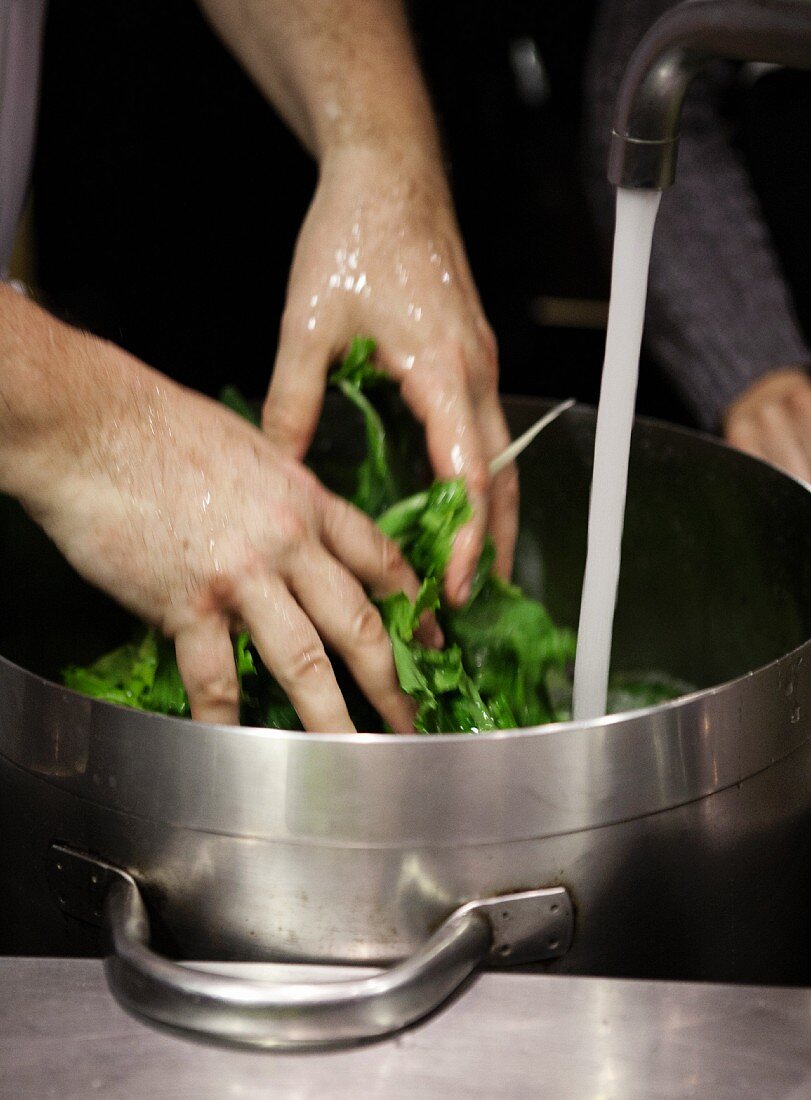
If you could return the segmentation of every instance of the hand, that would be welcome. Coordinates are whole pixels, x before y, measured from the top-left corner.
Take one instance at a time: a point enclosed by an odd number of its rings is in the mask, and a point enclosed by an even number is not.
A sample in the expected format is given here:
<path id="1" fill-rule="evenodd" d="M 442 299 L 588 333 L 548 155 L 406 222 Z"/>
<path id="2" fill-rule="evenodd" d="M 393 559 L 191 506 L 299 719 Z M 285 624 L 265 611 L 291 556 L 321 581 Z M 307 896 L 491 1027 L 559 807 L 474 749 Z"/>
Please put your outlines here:
<path id="1" fill-rule="evenodd" d="M 739 449 L 769 462 L 795 477 L 811 483 L 811 379 L 801 369 L 792 368 L 773 371 L 750 387 L 731 407 L 725 420 L 724 437 L 731 444 Z"/>
<path id="2" fill-rule="evenodd" d="M 169 381 L 111 345 L 74 333 L 73 352 L 83 358 L 77 385 L 86 387 L 57 430 L 50 428 L 45 456 L 36 455 L 37 491 L 19 496 L 80 574 L 175 640 L 179 668 L 196 720 L 238 724 L 238 687 L 230 635 L 247 627 L 262 659 L 289 696 L 306 730 L 350 732 L 354 729 L 320 637 L 341 654 L 362 690 L 395 731 L 412 730 L 412 703 L 399 689 L 390 643 L 378 613 L 356 577 L 379 596 L 402 590 L 415 597 L 418 582 L 395 548 L 363 514 L 326 491 L 308 471 L 231 412 Z M 91 418 L 84 413 L 88 400 L 98 403 Z"/>
<path id="3" fill-rule="evenodd" d="M 340 147 L 323 158 L 319 185 L 299 237 L 289 285 L 279 348 L 263 416 L 267 435 L 293 457 L 303 459 L 314 433 L 323 401 L 327 371 L 356 334 L 373 336 L 378 343 L 377 364 L 399 383 L 404 400 L 425 428 L 430 459 L 439 478 L 464 477 L 475 515 L 457 537 L 445 584 L 450 601 L 464 603 L 488 527 L 497 547 L 496 569 L 505 577 L 510 575 L 517 527 L 517 474 L 511 466 L 491 480 L 487 463 L 510 442 L 498 395 L 496 342 L 482 312 L 461 243 L 446 183 L 440 172 L 399 152 Z"/>

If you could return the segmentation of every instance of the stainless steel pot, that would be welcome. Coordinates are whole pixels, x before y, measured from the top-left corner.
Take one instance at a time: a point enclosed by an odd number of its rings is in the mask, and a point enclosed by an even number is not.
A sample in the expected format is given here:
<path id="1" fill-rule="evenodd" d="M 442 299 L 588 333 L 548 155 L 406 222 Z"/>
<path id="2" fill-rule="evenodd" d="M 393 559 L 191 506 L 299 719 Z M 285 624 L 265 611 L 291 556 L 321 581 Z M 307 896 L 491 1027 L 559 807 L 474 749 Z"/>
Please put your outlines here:
<path id="1" fill-rule="evenodd" d="M 635 429 L 614 664 L 622 669 L 659 668 L 698 684 L 694 694 L 664 706 L 590 722 L 475 736 L 416 737 L 313 735 L 207 726 L 133 712 L 77 696 L 11 660 L 35 666 L 30 632 L 0 627 L 6 659 L 0 659 L 0 895 L 5 927 L 0 949 L 25 953 L 97 953 L 104 921 L 113 944 L 107 971 L 117 994 L 130 1008 L 176 1027 L 256 1045 L 321 1043 L 381 1033 L 418 1016 L 449 991 L 480 959 L 509 964 L 528 960 L 559 973 L 763 982 L 809 982 L 811 974 L 807 929 L 811 915 L 811 495 L 804 486 L 705 437 L 641 421 Z M 524 459 L 519 580 L 545 598 L 558 621 L 576 623 L 594 423 L 593 412 L 578 409 L 548 429 Z M 331 987 L 247 988 L 170 963 L 149 946 L 150 935 L 162 950 L 184 957 L 399 963 L 383 977 Z M 82 656 L 87 634 L 97 646 L 103 617 L 94 596 L 75 590 L 97 613 L 76 619 L 69 575 L 50 562 L 62 609 L 49 612 L 47 662 Z M 538 415 L 538 402 L 512 400 L 508 415 L 516 434 Z M 19 574 L 14 588 L 42 585 Z M 337 425 L 351 441 L 355 424 Z M 4 552 L 20 553 L 16 537 Z"/>

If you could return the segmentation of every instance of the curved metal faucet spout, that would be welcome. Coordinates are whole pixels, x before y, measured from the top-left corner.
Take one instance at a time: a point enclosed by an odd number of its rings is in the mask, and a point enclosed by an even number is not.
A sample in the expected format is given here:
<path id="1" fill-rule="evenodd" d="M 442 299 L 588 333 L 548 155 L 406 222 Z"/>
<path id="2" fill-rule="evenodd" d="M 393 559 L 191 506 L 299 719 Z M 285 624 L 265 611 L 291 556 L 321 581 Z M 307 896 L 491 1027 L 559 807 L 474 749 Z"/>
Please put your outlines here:
<path id="1" fill-rule="evenodd" d="M 624 75 L 616 107 L 609 160 L 608 180 L 620 187 L 663 189 L 674 181 L 677 155 L 681 106 L 690 81 L 709 60 L 716 58 L 774 63 L 799 68 L 811 68 L 811 0 L 686 0 L 663 15 L 648 31 L 633 54 Z"/>

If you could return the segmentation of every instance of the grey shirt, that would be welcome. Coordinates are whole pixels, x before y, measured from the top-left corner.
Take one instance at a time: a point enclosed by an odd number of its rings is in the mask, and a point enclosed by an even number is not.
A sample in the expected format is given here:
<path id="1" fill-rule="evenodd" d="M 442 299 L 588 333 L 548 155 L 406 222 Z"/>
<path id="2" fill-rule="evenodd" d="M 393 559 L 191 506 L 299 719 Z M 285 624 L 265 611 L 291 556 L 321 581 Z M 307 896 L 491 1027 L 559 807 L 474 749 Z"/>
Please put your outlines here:
<path id="1" fill-rule="evenodd" d="M 717 431 L 726 408 L 751 384 L 771 369 L 811 363 L 811 353 L 796 321 L 790 295 L 748 176 L 727 138 L 719 106 L 719 92 L 725 69 L 702 75 L 690 89 L 684 107 L 676 183 L 663 196 L 654 237 L 646 321 L 646 343 L 675 384 L 700 426 Z M 614 102 L 626 62 L 645 31 L 675 0 L 603 0 L 597 19 L 586 74 L 585 152 L 588 190 L 601 228 L 609 231 L 613 223 L 614 193 L 605 176 Z"/>
<path id="2" fill-rule="evenodd" d="M 45 0 L 0 0 L 0 276 L 5 276 L 24 203 L 29 179 L 34 140 L 39 81 L 40 58 Z"/>

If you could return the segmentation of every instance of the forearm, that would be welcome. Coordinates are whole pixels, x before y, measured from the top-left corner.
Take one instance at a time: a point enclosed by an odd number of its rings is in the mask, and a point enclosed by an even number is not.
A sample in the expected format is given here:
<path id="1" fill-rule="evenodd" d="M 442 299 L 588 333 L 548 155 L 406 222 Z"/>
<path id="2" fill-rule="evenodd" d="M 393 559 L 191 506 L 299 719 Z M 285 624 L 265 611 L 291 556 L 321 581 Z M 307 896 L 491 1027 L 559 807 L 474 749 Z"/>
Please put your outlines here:
<path id="1" fill-rule="evenodd" d="M 439 146 L 433 116 L 417 63 L 400 0 L 198 0 L 212 24 L 252 78 L 320 163 L 330 152 L 346 147 L 385 146 L 396 156 L 405 154 L 439 161 Z"/>
<path id="2" fill-rule="evenodd" d="M 72 471 L 78 471 L 113 446 L 117 403 L 123 406 L 131 402 L 153 373 L 139 364 L 120 349 L 62 323 L 0 281 L 0 491 L 16 496 L 35 511 L 47 507 L 67 490 Z"/>

